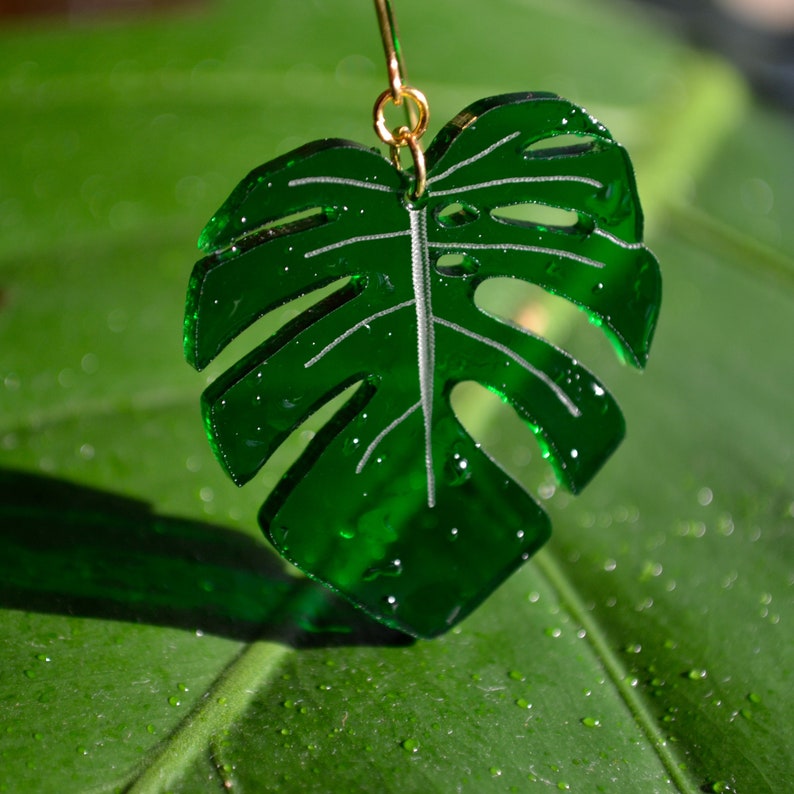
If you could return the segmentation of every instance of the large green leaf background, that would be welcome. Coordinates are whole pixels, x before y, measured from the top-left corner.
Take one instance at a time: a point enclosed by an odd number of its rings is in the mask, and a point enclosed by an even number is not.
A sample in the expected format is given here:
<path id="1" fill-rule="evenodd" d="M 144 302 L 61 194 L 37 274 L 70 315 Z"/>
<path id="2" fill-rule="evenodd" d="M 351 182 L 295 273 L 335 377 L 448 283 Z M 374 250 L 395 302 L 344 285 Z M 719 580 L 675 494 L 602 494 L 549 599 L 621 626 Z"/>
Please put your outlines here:
<path id="1" fill-rule="evenodd" d="M 663 266 L 665 303 L 648 370 L 642 375 L 620 366 L 584 316 L 526 289 L 494 285 L 481 298 L 534 323 L 603 377 L 627 415 L 628 439 L 582 495 L 574 499 L 557 490 L 534 444 L 497 405 L 475 391 L 459 394 L 459 413 L 485 446 L 504 457 L 553 515 L 552 542 L 456 630 L 436 640 L 410 643 L 361 617 L 285 569 L 259 535 L 256 509 L 312 428 L 302 428 L 283 455 L 240 491 L 228 481 L 213 460 L 201 427 L 198 397 L 205 383 L 181 358 L 181 319 L 195 236 L 220 200 L 250 168 L 310 140 L 332 135 L 371 143 L 370 107 L 384 80 L 374 14 L 362 3 L 228 0 L 178 14 L 72 25 L 45 23 L 0 31 L 0 490 L 0 791 L 33 791 L 318 791 L 784 791 L 792 787 L 792 449 L 793 226 L 791 123 L 747 98 L 741 82 L 727 67 L 689 49 L 623 3 L 498 1 L 483 9 L 471 2 L 401 0 L 398 10 L 411 77 L 429 95 L 434 118 L 442 121 L 481 96 L 527 89 L 553 90 L 590 108 L 633 153 L 651 243 Z M 256 327 L 206 372 L 211 379 L 267 330 Z M 273 323 L 295 316 L 289 307 Z"/>

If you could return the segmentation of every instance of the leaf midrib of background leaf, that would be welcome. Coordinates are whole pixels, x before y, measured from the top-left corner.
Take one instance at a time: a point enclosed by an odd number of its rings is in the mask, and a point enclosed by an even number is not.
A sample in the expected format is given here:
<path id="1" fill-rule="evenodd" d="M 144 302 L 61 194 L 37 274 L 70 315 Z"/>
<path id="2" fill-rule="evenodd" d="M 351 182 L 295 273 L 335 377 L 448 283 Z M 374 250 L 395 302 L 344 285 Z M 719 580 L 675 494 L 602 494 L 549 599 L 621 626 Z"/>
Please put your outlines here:
<path id="1" fill-rule="evenodd" d="M 127 268 L 139 267 L 138 260 L 156 263 L 152 266 L 153 276 L 162 282 L 165 288 L 175 296 L 181 290 L 185 266 L 184 234 L 191 238 L 217 203 L 217 196 L 222 195 L 246 170 L 257 162 L 268 158 L 277 151 L 262 152 L 263 146 L 258 140 L 263 123 L 272 123 L 273 120 L 283 124 L 284 135 L 295 134 L 294 144 L 327 134 L 348 134 L 351 138 L 367 141 L 369 133 L 366 117 L 362 121 L 350 122 L 351 116 L 361 115 L 350 111 L 351 105 L 357 109 L 367 108 L 371 100 L 371 90 L 367 90 L 367 79 L 361 80 L 354 92 L 347 96 L 344 103 L 337 101 L 336 113 L 333 115 L 334 125 L 324 106 L 319 111 L 313 101 L 310 112 L 299 114 L 300 104 L 294 96 L 285 96 L 281 103 L 275 103 L 283 118 L 277 112 L 268 116 L 265 120 L 255 102 L 251 104 L 252 112 L 247 119 L 241 117 L 238 124 L 250 130 L 245 145 L 239 146 L 240 134 L 232 133 L 238 152 L 225 157 L 224 175 L 214 175 L 206 179 L 205 194 L 199 202 L 195 201 L 189 208 L 174 211 L 173 205 L 166 217 L 179 219 L 178 226 L 171 232 L 163 230 L 161 239 L 152 239 L 147 231 L 147 242 L 140 249 L 131 251 L 128 244 L 133 241 L 136 229 L 141 229 L 144 223 L 155 222 L 155 228 L 162 229 L 167 224 L 155 220 L 160 213 L 157 209 L 161 196 L 168 195 L 170 186 L 180 175 L 185 173 L 184 165 L 180 166 L 178 162 L 173 165 L 173 170 L 164 172 L 168 175 L 160 178 L 163 182 L 160 188 L 155 180 L 151 193 L 154 203 L 150 205 L 152 208 L 139 217 L 126 218 L 131 227 L 127 243 L 120 243 L 119 230 L 102 231 L 107 224 L 107 215 L 99 217 L 98 222 L 83 224 L 82 228 L 56 221 L 56 229 L 52 244 L 43 244 L 37 240 L 34 245 L 28 242 L 40 227 L 40 221 L 34 212 L 20 228 L 21 232 L 13 243 L 13 236 L 7 256 L 3 256 L 4 278 L 10 267 L 15 278 L 20 273 L 28 279 L 31 286 L 37 288 L 29 290 L 25 297 L 46 294 L 40 291 L 51 283 L 50 269 L 54 266 L 47 261 L 57 262 L 57 254 L 65 248 L 72 251 L 70 271 L 65 271 L 64 276 L 75 274 L 76 261 L 88 255 L 89 257 L 103 257 L 123 272 Z M 277 677 L 272 684 L 252 702 L 250 714 L 243 715 L 244 718 L 238 730 L 242 730 L 245 725 L 261 734 L 261 751 L 268 753 L 275 760 L 278 774 L 289 774 L 291 766 L 310 768 L 296 755 L 294 746 L 290 758 L 290 751 L 278 743 L 288 743 L 275 728 L 280 713 L 291 716 L 291 711 L 280 706 L 279 692 L 285 692 L 285 700 L 312 685 L 303 681 L 322 681 L 323 671 L 341 668 L 353 669 L 358 662 L 367 664 L 371 670 L 376 670 L 390 659 L 402 659 L 407 666 L 419 663 L 423 659 L 439 665 L 452 680 L 448 697 L 452 700 L 466 701 L 468 688 L 472 686 L 472 675 L 479 675 L 482 679 L 490 677 L 492 686 L 501 687 L 502 692 L 508 691 L 518 701 L 525 695 L 525 688 L 529 688 L 532 683 L 511 678 L 508 674 L 511 669 L 520 673 L 518 668 L 522 663 L 516 659 L 517 655 L 523 659 L 523 666 L 526 667 L 525 644 L 520 644 L 517 650 L 515 637 L 502 638 L 495 643 L 495 635 L 489 633 L 492 620 L 500 626 L 500 614 L 510 614 L 516 610 L 511 600 L 517 594 L 534 587 L 543 591 L 543 597 L 533 607 L 533 601 L 523 604 L 527 610 L 527 631 L 537 633 L 544 620 L 551 622 L 555 618 L 537 612 L 537 605 L 546 603 L 546 592 L 554 599 L 534 565 L 530 565 L 506 589 L 495 597 L 494 604 L 486 608 L 465 627 L 466 634 L 449 637 L 435 644 L 419 644 L 414 650 L 375 649 L 343 649 L 336 652 L 312 651 L 291 656 L 286 668 L 301 671 L 299 687 L 294 677 L 288 681 Z M 88 372 L 81 372 L 79 357 L 73 361 L 61 361 L 54 354 L 49 362 L 45 362 L 45 367 L 56 367 L 61 365 L 76 371 L 79 377 L 77 387 L 70 387 L 72 392 L 77 392 L 72 403 L 73 408 L 68 409 L 68 412 L 75 410 L 62 420 L 57 415 L 62 409 L 60 395 L 56 401 L 52 398 L 59 394 L 59 389 L 47 389 L 37 393 L 23 387 L 21 396 L 25 400 L 10 404 L 13 418 L 5 428 L 16 427 L 17 450 L 12 449 L 10 458 L 17 466 L 36 468 L 43 460 L 49 459 L 47 465 L 55 465 L 59 473 L 80 481 L 90 481 L 131 494 L 137 494 L 149 498 L 155 491 L 140 471 L 157 459 L 157 452 L 143 454 L 137 460 L 128 454 L 121 454 L 117 460 L 101 454 L 101 462 L 92 464 L 90 460 L 82 459 L 75 448 L 71 452 L 72 460 L 65 454 L 65 449 L 60 455 L 49 454 L 49 448 L 58 449 L 57 441 L 60 436 L 68 442 L 69 439 L 77 439 L 86 434 L 95 434 L 96 438 L 88 438 L 100 453 L 102 448 L 97 438 L 105 442 L 100 428 L 103 425 L 100 411 L 98 425 L 94 418 L 82 416 L 79 410 L 87 393 L 91 394 L 90 382 L 92 379 Z M 120 332 L 120 340 L 131 338 L 133 333 L 139 338 L 132 350 L 145 350 L 157 353 L 156 358 L 147 362 L 150 365 L 145 379 L 133 374 L 126 381 L 123 379 L 105 378 L 110 362 L 101 359 L 101 376 L 93 379 L 100 381 L 95 389 L 101 403 L 107 399 L 107 389 L 117 390 L 117 397 L 111 399 L 108 408 L 129 401 L 132 414 L 139 428 L 144 428 L 140 438 L 152 443 L 152 436 L 144 431 L 148 423 L 161 431 L 178 427 L 171 419 L 152 424 L 146 417 L 153 414 L 147 409 L 152 406 L 142 406 L 138 411 L 135 394 L 145 393 L 154 381 L 169 384 L 166 391 L 172 395 L 174 407 L 184 406 L 191 411 L 188 395 L 195 381 L 186 367 L 183 375 L 181 370 L 174 371 L 175 356 L 172 356 L 162 344 L 162 327 L 155 324 L 153 318 L 143 313 L 138 317 L 131 315 L 127 319 L 127 330 Z M 191 437 L 190 431 L 198 425 L 186 420 L 172 436 L 173 445 L 182 450 L 185 458 L 192 458 L 192 468 L 199 464 L 205 467 L 197 477 L 212 486 L 216 490 L 215 500 L 205 503 L 196 498 L 198 485 L 186 486 L 185 469 L 182 465 L 170 475 L 157 493 L 157 510 L 178 515 L 200 515 L 201 507 L 233 511 L 234 515 L 222 520 L 235 523 L 254 535 L 258 532 L 251 521 L 255 504 L 262 497 L 259 493 L 232 493 L 229 496 L 222 495 L 223 480 L 208 473 L 211 464 L 203 450 L 203 439 Z M 409 47 L 411 74 L 420 75 L 424 72 L 440 74 L 439 88 L 435 93 L 438 104 L 438 123 L 443 122 L 445 113 L 450 116 L 467 102 L 481 94 L 529 87 L 552 87 L 565 93 L 571 93 L 558 83 L 566 81 L 564 75 L 562 81 L 545 79 L 537 74 L 527 87 L 527 77 L 523 70 L 517 71 L 512 85 L 503 75 L 492 77 L 493 86 L 485 84 L 480 88 L 472 88 L 472 76 L 477 84 L 483 82 L 477 74 L 477 56 L 483 53 L 472 53 L 471 63 L 462 69 L 456 68 L 455 86 L 447 79 L 447 69 L 429 67 L 429 62 L 436 58 L 443 65 L 444 57 L 438 57 L 433 49 L 447 48 L 458 52 L 461 46 L 461 40 L 450 42 L 447 36 L 432 36 L 432 24 L 427 34 L 423 25 L 419 33 L 420 42 Z M 477 634 L 486 636 L 488 643 L 494 645 L 495 669 L 480 663 L 474 672 L 466 671 L 465 675 L 455 672 L 455 666 L 442 661 L 455 646 L 456 641 L 465 645 L 475 642 Z M 629 87 L 627 77 L 625 86 L 618 86 L 613 78 L 599 86 L 598 74 L 589 75 L 589 87 L 582 92 L 582 95 L 573 95 L 572 98 L 593 106 L 588 100 L 594 98 L 603 102 L 608 88 L 609 93 L 615 92 L 615 97 L 609 97 L 610 103 L 635 100 L 637 89 Z M 559 527 L 551 550 L 557 560 L 556 567 L 576 571 L 576 566 L 584 563 L 569 561 L 569 556 L 578 554 L 580 559 L 587 556 L 587 549 L 580 547 L 581 539 L 577 542 L 577 533 L 571 534 L 564 523 Z M 647 130 L 646 122 L 636 122 L 639 117 L 633 110 L 616 116 L 628 126 L 627 132 L 631 133 L 627 142 L 634 151 L 639 148 L 640 187 L 643 194 L 642 169 L 654 161 L 654 152 L 651 151 L 650 156 L 642 157 L 642 132 Z M 533 678 L 535 688 L 541 686 L 540 696 L 542 701 L 542 682 L 544 675 L 553 676 L 554 644 L 556 637 L 546 637 L 542 639 L 538 651 L 537 665 L 522 673 Z M 611 726 L 604 724 L 600 734 L 586 731 L 581 725 L 547 726 L 557 736 L 557 742 L 563 749 L 573 743 L 582 743 L 577 731 L 583 731 L 583 737 L 596 736 L 594 745 L 604 747 L 604 737 Z M 475 779 L 482 773 L 483 779 L 478 781 L 479 791 L 491 785 L 500 789 L 502 782 L 505 786 L 523 783 L 525 778 L 508 781 L 511 771 L 506 765 L 501 775 L 492 775 L 488 766 L 473 772 Z M 593 483 L 592 489 L 603 488 L 604 494 L 595 490 L 592 497 L 588 493 L 585 498 L 591 499 L 604 512 L 614 491 L 614 484 L 619 478 L 617 474 L 609 475 L 609 467 L 604 476 L 607 478 L 602 486 L 600 480 Z M 349 689 L 351 706 L 370 715 L 370 727 L 377 735 L 379 710 L 369 700 L 372 692 L 356 696 L 354 688 Z M 399 752 L 395 757 L 390 753 L 386 769 L 398 769 L 401 763 L 414 763 L 428 753 L 428 742 L 425 739 L 417 754 L 411 754 L 397 746 L 395 748 Z M 648 648 L 638 654 L 625 656 L 627 669 L 640 663 L 641 672 L 647 674 L 647 681 L 642 682 L 642 691 L 646 696 L 651 691 L 649 682 L 655 677 L 646 671 L 654 663 L 648 660 Z M 664 53 L 668 63 L 677 57 L 677 50 L 666 43 L 659 47 L 651 35 L 643 32 L 637 47 L 640 49 L 644 46 L 657 54 Z M 195 47 L 195 51 L 206 48 L 211 51 L 207 41 L 202 48 L 198 31 L 203 27 L 200 19 L 186 25 L 167 23 L 171 31 L 185 29 L 187 39 L 193 36 L 191 47 Z M 356 36 L 373 44 L 369 51 L 374 51 L 373 60 L 376 61 L 376 69 L 380 67 L 378 62 L 377 41 L 372 41 L 370 20 L 355 21 L 358 29 L 350 31 L 351 38 Z M 655 435 L 646 429 L 636 427 L 636 420 L 632 421 L 630 410 L 632 403 L 626 403 L 629 424 L 629 444 L 642 432 L 643 437 L 648 436 L 644 443 L 655 444 Z M 411 14 L 415 14 L 413 18 L 432 23 L 432 18 L 428 20 L 426 10 L 412 10 L 409 4 L 406 8 L 406 18 L 401 14 L 401 24 L 405 32 L 412 30 L 413 37 L 415 28 L 411 28 Z M 402 687 L 407 687 L 409 693 L 416 686 L 428 685 L 432 678 L 410 672 L 401 676 Z M 631 389 L 637 396 L 635 405 L 641 405 L 645 399 L 649 399 L 647 392 L 649 380 L 653 378 L 653 369 Z M 709 765 L 696 758 L 686 758 L 692 768 L 695 780 L 701 780 L 699 775 L 713 774 Z M 47 42 L 48 50 L 61 45 L 63 54 L 69 52 L 70 34 L 55 34 L 54 41 Z M 616 40 L 630 32 L 637 32 L 629 20 L 617 25 L 609 26 Z M 286 67 L 294 66 L 295 52 L 294 44 L 285 44 L 280 62 Z M 183 163 L 195 157 L 203 163 L 208 160 L 208 151 L 185 149 Z M 176 677 L 178 669 L 184 670 L 184 667 L 174 666 L 176 657 L 169 662 L 164 655 L 162 664 L 166 667 L 164 679 Z M 225 740 L 222 736 L 215 739 L 214 758 L 221 759 L 225 754 L 233 754 L 233 750 L 222 746 Z M 62 291 L 59 296 L 68 299 L 61 302 L 61 311 L 66 318 L 75 316 L 75 309 L 69 305 L 68 294 Z M 336 46 L 344 48 L 342 40 L 324 43 L 324 50 L 329 58 L 336 58 Z M 17 624 L 19 636 L 37 637 L 37 630 L 31 630 L 30 618 L 27 631 L 25 630 L 25 617 Z M 91 68 L 85 69 L 86 62 L 90 67 L 97 61 L 93 61 L 91 53 L 81 56 L 83 65 L 77 62 L 74 68 L 79 73 L 82 70 L 90 73 Z M 461 25 L 463 42 L 466 41 L 465 37 L 482 35 L 484 41 L 489 35 L 478 30 L 472 33 L 469 25 Z M 263 56 L 254 56 L 251 60 L 252 71 L 257 76 L 252 79 L 252 86 L 255 86 Z M 122 42 L 129 36 L 131 42 L 136 32 L 110 31 L 110 36 Z M 638 781 L 632 778 L 629 766 L 628 771 L 623 770 L 629 790 L 636 790 Z M 130 305 L 136 306 L 147 300 L 147 288 L 140 290 L 140 300 L 131 296 Z M 214 771 L 216 781 L 226 775 L 231 777 L 246 770 Z M 138 100 L 134 93 L 127 95 L 131 105 L 131 113 L 140 114 L 141 108 L 131 100 Z M 555 692 L 574 694 L 571 681 L 563 684 L 562 689 L 548 689 Z M 621 135 L 618 122 L 618 127 L 604 113 L 603 116 L 618 137 L 626 138 L 625 134 Z M 175 416 L 177 414 L 166 406 L 154 413 L 163 417 Z M 663 491 L 675 497 L 677 488 L 681 488 L 681 483 L 667 485 Z M 684 757 L 691 753 L 698 756 L 699 749 L 693 750 L 689 745 L 678 750 Z M 570 763 L 552 782 L 564 781 L 564 777 L 571 772 Z M 174 314 L 174 338 L 178 340 L 179 310 Z M 491 703 L 491 717 L 500 714 L 501 703 Z M 33 37 L 42 47 L 49 35 L 46 32 Z M 239 646 L 228 645 L 227 659 L 232 660 Z M 644 495 L 644 500 L 635 499 L 642 504 L 654 504 L 651 493 Z M 29 746 L 35 751 L 37 741 L 41 747 L 42 740 L 32 737 L 28 739 Z M 657 203 L 656 193 L 646 196 L 646 203 L 654 206 Z M 396 722 L 400 729 L 417 731 L 409 723 Z M 597 352 L 594 359 L 600 368 L 607 360 Z M 113 777 L 117 774 L 109 770 L 107 788 L 114 788 Z M 157 47 L 140 47 L 140 52 L 158 53 Z M 214 717 L 222 722 L 225 717 L 219 705 Z M 144 43 L 151 34 L 146 27 L 140 29 Z M 602 547 L 597 544 L 590 551 L 594 557 L 601 553 Z M 48 427 L 41 429 L 40 421 L 42 418 L 53 420 Z M 14 58 L 13 48 L 4 48 L 4 57 Z M 695 668 L 700 661 L 691 654 L 687 660 Z M 686 249 L 673 247 L 671 250 L 672 255 L 685 253 Z M 761 450 L 752 459 L 760 463 L 765 458 Z M 684 679 L 685 686 L 698 686 L 701 682 Z M 532 766 L 543 777 L 550 779 L 552 777 L 548 771 L 543 774 L 538 766 Z M 751 705 L 757 711 L 770 708 L 764 701 L 760 706 Z M 0 314 L 0 327 L 7 328 L 5 314 Z M 187 477 L 195 484 L 197 476 L 188 469 Z M 172 726 L 177 724 L 179 711 L 168 721 Z M 20 359 L 22 367 L 13 367 L 25 373 L 32 370 L 24 367 L 24 360 Z M 604 77 L 614 78 L 614 72 L 608 68 L 604 71 Z M 208 96 L 208 107 L 218 100 L 214 94 Z M 338 668 L 325 668 L 325 661 L 334 661 Z M 700 483 L 690 484 L 690 499 Z M 126 438 L 126 449 L 135 450 L 130 438 Z M 267 57 L 273 57 L 273 63 L 279 62 L 271 47 Z M 612 618 L 606 617 L 607 623 L 603 624 L 604 614 L 598 613 L 603 625 L 609 626 Z M 197 759 L 194 769 L 202 769 L 202 756 Z M 191 694 L 184 695 L 186 708 L 193 697 Z M 203 108 L 196 108 L 196 117 L 200 118 L 205 111 Z M 519 707 L 509 701 L 504 702 L 518 713 Z M 572 547 L 563 542 L 564 536 L 570 535 Z M 581 502 L 583 513 L 588 513 L 588 502 Z M 349 130 L 339 129 L 340 119 L 344 125 L 351 124 Z M 424 87 L 432 85 L 432 81 L 417 80 Z M 560 750 L 558 761 L 567 757 L 564 749 Z M 86 306 L 81 306 L 80 301 L 76 301 L 77 310 L 86 311 Z M 684 140 L 676 151 L 687 151 Z M 178 298 L 172 301 L 169 297 L 165 305 L 178 304 Z M 316 81 L 320 85 L 328 85 L 328 79 L 321 79 Z M 379 90 L 380 81 L 373 79 L 371 84 Z M 400 734 L 401 741 L 412 737 L 408 733 Z M 303 84 L 314 84 L 316 78 L 310 77 Z M 272 147 L 275 133 L 271 129 L 269 138 Z M 653 534 L 648 525 L 643 523 L 645 533 Z M 341 714 L 334 708 L 331 713 L 341 720 Z M 85 241 L 97 240 L 97 243 L 85 247 Z M 537 710 L 542 704 L 534 703 L 535 717 L 537 719 Z M 444 756 L 441 754 L 435 764 L 443 764 Z M 159 36 L 158 25 L 154 26 L 156 42 Z M 255 765 L 250 764 L 249 774 L 255 774 Z M 285 5 L 283 13 L 289 18 L 290 10 Z M 185 790 L 190 790 L 190 778 L 184 784 Z M 360 9 L 350 15 L 352 19 L 362 12 Z M 18 775 L 17 780 L 22 784 L 25 775 Z M 53 312 L 58 308 L 58 301 L 53 301 Z M 25 40 L 24 48 L 30 48 L 30 40 Z M 115 220 L 123 226 L 124 216 Z M 115 49 L 113 55 L 102 55 L 103 58 L 116 57 Z M 196 219 L 194 232 L 188 230 Z M 612 556 L 621 557 L 619 548 Z M 621 635 L 619 631 L 613 631 L 612 637 Z M 386 679 L 395 683 L 391 673 Z M 112 49 L 102 50 L 102 45 L 98 49 L 102 52 L 110 52 Z M 111 303 L 106 309 L 109 312 L 114 309 Z M 664 141 L 654 143 L 664 148 Z M 6 394 L 13 399 L 15 395 L 11 391 Z M 108 624 L 108 629 L 114 631 L 113 624 Z M 675 131 L 678 127 L 675 123 L 670 128 Z M 118 130 L 111 130 L 112 134 L 118 136 Z M 625 459 L 618 456 L 613 463 Z M 735 704 L 738 713 L 742 704 Z M 322 725 L 322 718 L 313 724 Z M 438 14 L 443 15 L 443 9 L 440 6 Z M 232 13 L 227 19 L 237 19 Z M 184 218 L 189 211 L 191 220 Z M 398 694 L 397 703 L 404 697 Z M 18 254 L 26 254 L 22 261 Z M 655 784 L 647 784 L 647 791 Z M 163 703 L 166 699 L 166 693 L 162 694 Z M 566 507 L 565 510 L 579 509 L 579 508 Z M 644 543 L 635 537 L 635 543 Z M 175 687 L 176 681 L 172 680 L 171 687 Z M 657 192 L 664 193 L 667 186 Z M 595 523 L 598 524 L 598 514 L 596 513 Z M 680 653 L 683 662 L 686 654 Z M 197 408 L 195 412 L 195 422 L 197 423 Z M 239 93 L 245 93 L 244 85 Z M 664 725 L 661 715 L 659 724 Z M 61 394 L 70 392 L 66 388 Z M 4 433 L 4 438 L 8 438 L 8 432 Z M 538 739 L 535 739 L 534 745 L 538 745 Z M 85 112 L 84 105 L 79 110 Z M 41 321 L 46 322 L 46 314 Z M 672 687 L 672 682 L 664 685 Z M 43 118 L 47 117 L 45 108 Z M 171 456 L 175 462 L 177 456 Z M 123 75 L 123 68 L 118 72 Z M 19 106 L 12 102 L 12 107 Z M 53 373 L 54 378 L 60 373 Z M 42 411 L 36 416 L 35 411 Z M 585 577 L 588 582 L 592 577 Z M 784 772 L 785 767 L 778 767 Z M 201 777 L 206 786 L 206 779 Z M 253 97 L 255 89 L 250 92 Z M 129 282 L 134 285 L 135 279 Z M 656 578 L 651 576 L 652 583 Z M 554 19 L 554 11 L 550 12 Z M 461 658 L 469 658 L 461 654 Z M 159 738 L 162 733 L 155 734 Z M 35 772 L 27 772 L 35 776 Z M 29 328 L 35 325 L 23 326 Z M 595 577 L 594 582 L 600 581 Z M 333 99 L 329 102 L 333 106 Z"/>

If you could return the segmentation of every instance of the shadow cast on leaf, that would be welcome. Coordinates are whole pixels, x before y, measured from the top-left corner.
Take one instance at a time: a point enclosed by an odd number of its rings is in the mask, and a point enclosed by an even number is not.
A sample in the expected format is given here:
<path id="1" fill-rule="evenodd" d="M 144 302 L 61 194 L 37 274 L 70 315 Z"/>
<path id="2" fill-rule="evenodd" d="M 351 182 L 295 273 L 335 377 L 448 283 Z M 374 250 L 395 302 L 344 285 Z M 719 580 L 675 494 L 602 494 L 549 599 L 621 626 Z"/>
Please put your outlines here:
<path id="1" fill-rule="evenodd" d="M 151 624 L 211 633 L 242 641 L 267 638 L 284 642 L 298 648 L 331 645 L 397 645 L 411 643 L 410 637 L 384 627 L 311 580 L 289 576 L 271 551 L 245 534 L 227 528 L 155 514 L 147 503 L 41 475 L 0 469 L 0 606 L 19 610 Z"/>

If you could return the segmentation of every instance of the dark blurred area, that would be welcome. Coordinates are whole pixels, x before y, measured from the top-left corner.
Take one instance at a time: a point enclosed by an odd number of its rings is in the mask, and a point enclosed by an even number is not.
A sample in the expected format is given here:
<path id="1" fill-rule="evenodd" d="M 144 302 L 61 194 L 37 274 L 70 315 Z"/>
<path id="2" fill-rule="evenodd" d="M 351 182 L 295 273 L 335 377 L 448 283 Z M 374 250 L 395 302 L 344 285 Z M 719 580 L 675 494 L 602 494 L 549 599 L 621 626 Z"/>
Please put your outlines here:
<path id="1" fill-rule="evenodd" d="M 696 46 L 708 48 L 719 53 L 734 63 L 744 73 L 759 96 L 790 111 L 794 111 L 794 0 L 634 0 L 650 7 Z"/>

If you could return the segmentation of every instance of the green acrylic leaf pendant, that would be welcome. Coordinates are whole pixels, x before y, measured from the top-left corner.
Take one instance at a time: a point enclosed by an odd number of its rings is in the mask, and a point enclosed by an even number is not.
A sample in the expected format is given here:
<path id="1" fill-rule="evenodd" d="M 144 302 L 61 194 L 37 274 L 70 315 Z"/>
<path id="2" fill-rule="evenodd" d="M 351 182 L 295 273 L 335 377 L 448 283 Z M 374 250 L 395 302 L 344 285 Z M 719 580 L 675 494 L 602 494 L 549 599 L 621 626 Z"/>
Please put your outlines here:
<path id="1" fill-rule="evenodd" d="M 187 298 L 184 348 L 189 362 L 200 370 L 255 320 L 294 299 L 333 284 L 337 288 L 282 327 L 210 385 L 201 398 L 206 429 L 217 458 L 238 486 L 250 481 L 291 432 L 328 401 L 357 384 L 350 397 L 312 441 L 265 501 L 259 516 L 263 531 L 285 558 L 384 623 L 419 637 L 439 635 L 467 615 L 549 538 L 549 520 L 538 504 L 471 440 L 450 407 L 450 391 L 460 382 L 477 381 L 507 402 L 539 438 L 563 484 L 575 493 L 584 486 L 621 441 L 625 424 L 615 400 L 593 374 L 559 348 L 475 306 L 474 291 L 486 278 L 511 277 L 533 283 L 580 306 L 607 333 L 630 364 L 644 366 L 662 298 L 658 263 L 642 242 L 642 216 L 628 154 L 588 112 L 555 95 L 536 93 L 491 97 L 471 105 L 443 128 L 426 153 L 428 188 L 415 205 L 406 199 L 410 178 L 375 151 L 345 140 L 316 141 L 251 171 L 209 223 L 199 239 L 206 256 L 194 267 Z M 571 213 L 573 224 L 553 227 L 515 219 L 511 209 L 523 204 L 544 205 Z"/>

